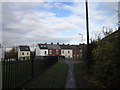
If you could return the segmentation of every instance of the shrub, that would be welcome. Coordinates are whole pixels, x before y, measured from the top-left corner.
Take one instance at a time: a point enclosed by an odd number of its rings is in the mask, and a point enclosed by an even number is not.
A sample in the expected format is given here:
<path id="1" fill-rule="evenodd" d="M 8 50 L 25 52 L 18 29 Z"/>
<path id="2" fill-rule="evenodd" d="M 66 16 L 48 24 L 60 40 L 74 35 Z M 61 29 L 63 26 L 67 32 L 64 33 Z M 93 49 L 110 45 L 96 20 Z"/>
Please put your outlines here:
<path id="1" fill-rule="evenodd" d="M 120 67 L 120 56 L 119 58 L 120 51 L 120 47 L 119 49 L 120 43 L 120 39 L 119 39 L 120 37 L 117 38 L 117 39 L 111 42 L 107 41 L 99 41 L 99 42 L 96 48 L 94 48 L 94 50 L 92 52 L 93 57 L 92 59 L 94 63 L 91 69 L 95 77 L 102 82 L 103 82 L 103 84 L 107 87 L 120 87 L 119 85 L 120 81 L 120 71 L 119 73 Z"/>

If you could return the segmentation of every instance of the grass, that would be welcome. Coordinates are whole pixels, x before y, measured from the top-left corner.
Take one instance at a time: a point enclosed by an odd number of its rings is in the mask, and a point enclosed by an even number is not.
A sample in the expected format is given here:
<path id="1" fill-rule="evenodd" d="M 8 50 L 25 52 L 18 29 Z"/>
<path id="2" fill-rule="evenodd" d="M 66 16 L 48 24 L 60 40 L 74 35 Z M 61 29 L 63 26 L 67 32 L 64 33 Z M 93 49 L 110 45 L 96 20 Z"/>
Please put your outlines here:
<path id="1" fill-rule="evenodd" d="M 92 74 L 91 76 L 87 69 L 84 63 L 81 61 L 81 63 L 77 64 L 74 65 L 75 76 L 77 87 L 78 88 L 101 88 L 101 87 L 98 81 L 93 78 L 95 77 L 92 77 Z"/>
<path id="2" fill-rule="evenodd" d="M 68 67 L 66 64 L 62 63 L 56 63 L 56 64 L 47 69 L 47 70 L 38 76 L 37 76 L 29 82 L 23 85 L 22 88 L 64 88 L 65 87 L 65 83 L 67 75 L 67 71 Z"/>
<path id="3" fill-rule="evenodd" d="M 3 82 L 4 87 L 2 88 L 11 88 L 15 87 L 20 84 L 20 83 L 24 81 L 31 76 L 31 61 L 30 60 L 28 61 L 23 61 L 25 62 L 19 61 L 20 62 L 15 61 L 11 62 L 8 62 L 3 65 L 3 69 L 4 73 L 3 71 L 4 80 L 4 84 Z"/>
<path id="4" fill-rule="evenodd" d="M 33 74 L 35 75 L 39 73 L 40 72 L 45 71 L 45 68 L 46 70 L 49 66 L 53 65 L 56 61 L 52 60 L 35 60 L 34 62 L 34 66 L 32 66 L 32 61 L 30 60 L 25 60 L 23 61 L 8 61 L 4 62 L 2 67 L 3 71 L 3 88 L 13 88 L 17 87 L 26 81 L 29 81 L 27 80 L 31 79 Z M 33 69 L 33 73 L 32 71 Z"/>

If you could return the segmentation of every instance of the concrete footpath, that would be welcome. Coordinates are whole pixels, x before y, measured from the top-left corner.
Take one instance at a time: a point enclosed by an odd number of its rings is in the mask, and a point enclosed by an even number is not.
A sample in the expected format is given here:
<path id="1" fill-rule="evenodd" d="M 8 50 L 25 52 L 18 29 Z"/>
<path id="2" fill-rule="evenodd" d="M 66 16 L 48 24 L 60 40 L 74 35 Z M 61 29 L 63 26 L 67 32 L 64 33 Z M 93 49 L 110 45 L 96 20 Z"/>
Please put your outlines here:
<path id="1" fill-rule="evenodd" d="M 75 79 L 74 70 L 74 64 L 79 63 L 81 62 L 74 60 L 65 60 L 65 63 L 68 64 L 68 73 L 66 82 L 65 87 L 66 88 L 77 88 Z"/>

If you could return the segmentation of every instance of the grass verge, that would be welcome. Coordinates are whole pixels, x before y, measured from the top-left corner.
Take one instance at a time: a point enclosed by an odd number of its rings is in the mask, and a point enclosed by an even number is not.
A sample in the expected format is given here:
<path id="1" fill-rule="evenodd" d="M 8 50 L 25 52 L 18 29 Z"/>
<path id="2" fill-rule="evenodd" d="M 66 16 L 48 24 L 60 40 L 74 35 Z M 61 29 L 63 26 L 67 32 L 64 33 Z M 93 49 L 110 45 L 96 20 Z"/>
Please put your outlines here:
<path id="1" fill-rule="evenodd" d="M 101 87 L 98 81 L 93 78 L 93 77 L 89 72 L 86 67 L 85 63 L 81 61 L 82 62 L 74 65 L 75 76 L 77 87 L 78 88 L 101 88 Z"/>
<path id="2" fill-rule="evenodd" d="M 37 76 L 29 82 L 23 85 L 22 88 L 64 88 L 67 75 L 68 66 L 66 64 L 62 63 L 56 63 L 56 64 L 47 69 L 46 71 L 41 74 Z"/>

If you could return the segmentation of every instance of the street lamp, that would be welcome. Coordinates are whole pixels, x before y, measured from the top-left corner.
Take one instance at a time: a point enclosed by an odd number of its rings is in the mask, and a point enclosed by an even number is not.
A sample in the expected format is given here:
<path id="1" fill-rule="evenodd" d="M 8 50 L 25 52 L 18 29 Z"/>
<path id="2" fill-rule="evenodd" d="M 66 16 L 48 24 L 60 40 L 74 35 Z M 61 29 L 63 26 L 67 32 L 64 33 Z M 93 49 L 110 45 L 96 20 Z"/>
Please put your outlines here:
<path id="1" fill-rule="evenodd" d="M 77 34 L 80 35 L 82 36 L 82 44 L 83 42 L 83 34 Z"/>

